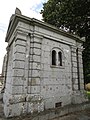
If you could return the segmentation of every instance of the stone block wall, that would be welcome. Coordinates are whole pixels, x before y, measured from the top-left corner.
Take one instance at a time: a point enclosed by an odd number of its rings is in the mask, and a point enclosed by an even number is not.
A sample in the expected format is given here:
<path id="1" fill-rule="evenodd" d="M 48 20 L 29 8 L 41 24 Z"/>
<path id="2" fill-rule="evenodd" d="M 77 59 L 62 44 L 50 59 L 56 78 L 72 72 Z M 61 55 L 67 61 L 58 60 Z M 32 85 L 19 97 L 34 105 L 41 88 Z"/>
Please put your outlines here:
<path id="1" fill-rule="evenodd" d="M 76 46 L 71 46 L 71 56 L 72 70 L 72 91 L 73 89 L 72 98 L 72 102 L 73 104 L 77 103 L 81 103 L 87 101 L 87 98 L 85 97 L 84 88 L 84 83 L 83 70 L 82 55 L 82 49 L 83 51 L 82 47 L 77 47 L 82 45 L 79 43 L 76 43 L 80 45 L 78 45 L 75 47 Z"/>
<path id="2" fill-rule="evenodd" d="M 48 39 L 46 39 L 44 38 L 42 42 L 42 49 L 41 66 L 41 93 L 43 96 L 45 103 L 45 107 L 46 109 L 51 108 L 55 108 L 56 104 L 57 103 L 61 103 L 61 106 L 63 106 L 71 103 L 72 86 L 71 75 L 71 53 L 70 48 L 69 46 L 52 40 Z M 63 66 L 53 66 L 51 62 L 52 60 L 52 50 L 53 48 L 57 48 L 58 50 L 58 48 L 62 50 L 64 54 L 63 55 L 63 62 L 64 62 Z"/>
<path id="3" fill-rule="evenodd" d="M 44 110 L 44 105 L 42 96 L 40 94 L 40 84 L 41 80 L 40 76 L 41 68 L 41 62 L 40 64 L 41 58 L 41 38 L 38 39 L 38 36 L 34 36 L 30 33 L 26 33 L 21 31 L 17 31 L 18 33 L 15 37 L 13 41 L 10 46 L 7 46 L 10 48 L 8 52 L 8 63 L 6 80 L 6 84 L 5 91 L 3 99 L 5 106 L 4 104 L 4 108 L 5 116 L 7 117 L 16 116 L 25 113 L 31 112 L 31 113 L 36 111 L 40 112 L 40 111 Z"/>
<path id="4" fill-rule="evenodd" d="M 27 72 L 29 72 L 28 89 L 27 87 L 28 91 L 27 94 L 28 98 L 27 96 L 28 100 L 28 112 L 32 112 L 30 113 L 37 111 L 39 112 L 44 110 L 44 105 L 43 98 L 40 93 L 41 91 L 41 76 L 40 78 L 41 74 L 41 49 L 42 37 L 36 35 L 32 35 L 32 34 L 28 37 L 30 37 L 30 45 L 29 60 L 29 71 Z"/>
<path id="5" fill-rule="evenodd" d="M 6 117 L 14 116 L 19 115 L 24 112 L 26 111 L 22 109 L 26 109 L 26 105 L 25 100 L 27 88 L 26 89 L 27 85 L 27 81 L 25 77 L 25 65 L 26 49 L 26 34 L 20 33 L 19 32 L 13 40 L 12 43 L 8 46 L 9 48 L 9 50 L 7 54 L 8 54 L 8 64 L 7 69 L 6 84 L 5 91 L 4 95 L 3 100 L 5 104 L 4 109 Z"/>

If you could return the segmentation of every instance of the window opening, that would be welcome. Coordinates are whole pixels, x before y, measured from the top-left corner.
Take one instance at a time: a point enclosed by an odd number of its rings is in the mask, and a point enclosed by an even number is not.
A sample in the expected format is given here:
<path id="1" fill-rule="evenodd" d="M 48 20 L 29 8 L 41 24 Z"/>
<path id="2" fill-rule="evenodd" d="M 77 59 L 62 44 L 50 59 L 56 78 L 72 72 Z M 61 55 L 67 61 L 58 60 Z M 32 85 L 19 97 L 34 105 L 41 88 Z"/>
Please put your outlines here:
<path id="1" fill-rule="evenodd" d="M 62 52 L 58 52 L 58 57 L 59 65 L 62 66 Z"/>
<path id="2" fill-rule="evenodd" d="M 58 108 L 56 107 L 61 107 L 62 106 L 62 102 L 57 102 L 59 103 L 55 103 L 55 107 Z"/>
<path id="3" fill-rule="evenodd" d="M 52 52 L 52 65 L 56 65 L 56 51 L 54 49 Z"/>

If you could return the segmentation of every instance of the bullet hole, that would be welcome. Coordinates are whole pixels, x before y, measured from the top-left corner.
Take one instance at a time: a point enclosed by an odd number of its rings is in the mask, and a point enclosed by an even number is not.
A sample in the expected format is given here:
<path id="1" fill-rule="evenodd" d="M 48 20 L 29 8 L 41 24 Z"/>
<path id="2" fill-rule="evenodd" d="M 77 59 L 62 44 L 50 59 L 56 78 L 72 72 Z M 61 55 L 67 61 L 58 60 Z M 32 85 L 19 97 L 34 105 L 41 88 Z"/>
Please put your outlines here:
<path id="1" fill-rule="evenodd" d="M 58 87 L 55 88 L 58 89 Z"/>
<path id="2" fill-rule="evenodd" d="M 52 90 L 52 88 L 49 89 Z"/>
<path id="3" fill-rule="evenodd" d="M 33 89 L 36 90 L 36 88 Z"/>
<path id="4" fill-rule="evenodd" d="M 45 88 L 45 86 L 42 87 Z"/>

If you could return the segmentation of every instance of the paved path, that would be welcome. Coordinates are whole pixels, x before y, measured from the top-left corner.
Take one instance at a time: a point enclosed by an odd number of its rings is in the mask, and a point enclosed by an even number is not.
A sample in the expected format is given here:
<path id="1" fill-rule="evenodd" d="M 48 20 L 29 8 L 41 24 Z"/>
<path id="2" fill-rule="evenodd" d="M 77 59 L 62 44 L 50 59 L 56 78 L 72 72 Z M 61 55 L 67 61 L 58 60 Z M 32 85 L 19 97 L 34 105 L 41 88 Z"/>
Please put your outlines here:
<path id="1" fill-rule="evenodd" d="M 59 117 L 51 120 L 90 120 L 90 109 L 87 110 L 81 111 L 80 112 L 76 112 L 72 114 L 66 115 L 66 116 Z M 5 117 L 3 113 L 3 105 L 2 102 L 0 101 L 0 120 L 40 120 L 35 118 L 35 119 L 33 118 L 33 119 L 30 119 L 30 116 L 28 115 L 26 116 L 13 117 L 13 118 L 9 118 L 7 119 Z M 45 118 L 44 120 L 46 120 Z M 41 120 L 41 119 L 40 119 Z"/>

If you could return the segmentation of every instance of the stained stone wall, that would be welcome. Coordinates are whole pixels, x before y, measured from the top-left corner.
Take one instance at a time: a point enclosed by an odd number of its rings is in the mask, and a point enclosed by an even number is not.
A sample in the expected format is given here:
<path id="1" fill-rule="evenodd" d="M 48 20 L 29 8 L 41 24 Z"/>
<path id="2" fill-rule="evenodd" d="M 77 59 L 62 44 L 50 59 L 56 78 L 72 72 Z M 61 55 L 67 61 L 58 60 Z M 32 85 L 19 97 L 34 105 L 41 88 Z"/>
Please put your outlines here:
<path id="1" fill-rule="evenodd" d="M 61 102 L 61 106 L 63 106 L 71 103 L 72 86 L 71 75 L 71 55 L 70 46 L 66 45 L 67 44 L 59 43 L 60 42 L 49 40 L 51 39 L 44 38 L 42 42 L 42 47 L 41 51 L 42 49 L 41 65 L 42 65 L 41 72 L 41 94 L 43 95 L 45 103 L 45 107 L 46 109 L 51 108 L 55 108 L 55 104 Z M 63 58 L 63 66 L 54 66 L 51 64 L 52 54 L 52 52 L 51 54 L 53 48 L 59 49 L 63 51 L 62 60 Z"/>
<path id="2" fill-rule="evenodd" d="M 72 99 L 72 103 L 81 103 L 85 101 L 86 99 L 84 95 L 84 84 L 83 69 L 82 54 L 83 49 L 82 48 L 80 43 L 77 43 L 77 47 L 71 46 L 71 51 L 72 55 L 71 53 L 72 68 L 72 86 L 73 90 Z"/>
<path id="3" fill-rule="evenodd" d="M 31 19 L 22 15 L 16 15 L 16 14 L 12 17 L 7 33 L 6 38 L 6 42 L 8 42 L 7 59 L 7 73 L 5 77 L 6 84 L 5 85 L 5 90 L 3 98 L 4 104 L 4 112 L 6 117 L 8 117 L 20 115 L 24 113 L 30 113 L 43 111 L 50 108 L 61 107 L 70 104 L 74 103 L 73 104 L 85 102 L 86 100 L 83 93 L 84 92 L 83 79 L 83 75 L 82 54 L 82 50 L 80 46 L 82 45 L 82 40 L 77 37 L 71 35 L 62 31 L 58 30 L 58 29 L 39 21 L 35 19 Z M 56 60 L 57 64 L 53 66 L 52 63 L 52 52 L 53 48 L 57 52 L 60 50 L 62 53 L 62 66 L 58 66 L 58 59 Z"/>

